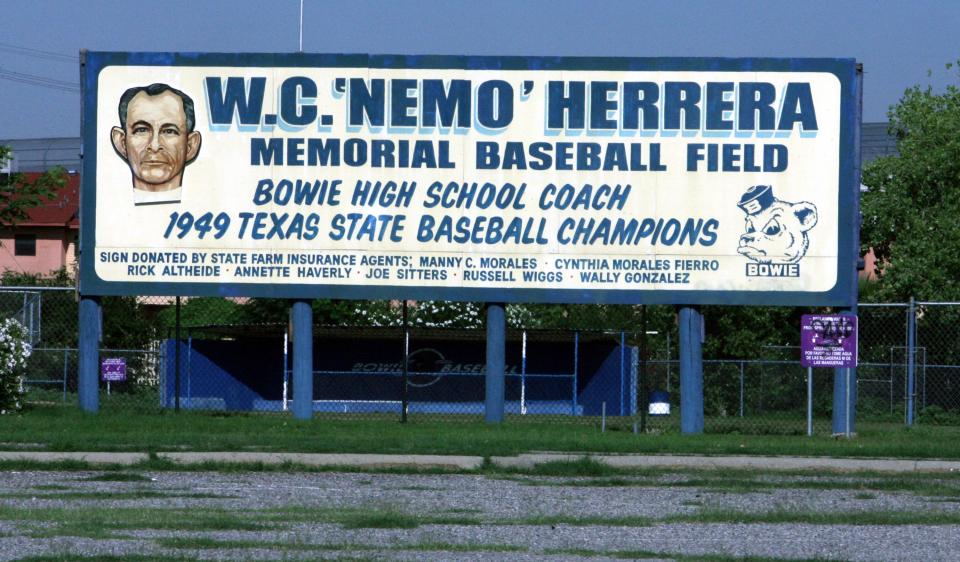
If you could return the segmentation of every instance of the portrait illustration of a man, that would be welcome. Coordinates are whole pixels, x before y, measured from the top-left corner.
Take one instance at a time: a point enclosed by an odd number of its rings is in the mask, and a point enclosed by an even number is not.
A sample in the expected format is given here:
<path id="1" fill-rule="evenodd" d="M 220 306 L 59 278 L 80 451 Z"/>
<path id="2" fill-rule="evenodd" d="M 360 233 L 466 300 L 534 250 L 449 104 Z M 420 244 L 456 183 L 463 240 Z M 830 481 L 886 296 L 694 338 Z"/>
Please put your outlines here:
<path id="1" fill-rule="evenodd" d="M 111 128 L 111 140 L 115 151 L 128 165 L 131 170 L 135 204 L 179 202 L 185 168 L 197 158 L 201 145 L 201 134 L 195 130 L 195 116 L 193 100 L 186 94 L 166 84 L 156 83 L 148 86 L 128 88 L 121 97 L 118 108 L 120 126 Z"/>

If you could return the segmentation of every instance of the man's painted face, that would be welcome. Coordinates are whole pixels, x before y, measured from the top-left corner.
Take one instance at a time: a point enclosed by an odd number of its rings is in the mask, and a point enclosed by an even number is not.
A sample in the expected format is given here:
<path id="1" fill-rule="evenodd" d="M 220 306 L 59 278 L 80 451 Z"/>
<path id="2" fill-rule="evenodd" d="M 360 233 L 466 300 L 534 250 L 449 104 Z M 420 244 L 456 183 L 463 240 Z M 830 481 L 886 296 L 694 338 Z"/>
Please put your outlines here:
<path id="1" fill-rule="evenodd" d="M 118 139 L 115 130 L 114 145 L 128 162 L 133 173 L 135 188 L 150 191 L 165 191 L 179 187 L 184 169 L 187 163 L 195 158 L 199 150 L 201 136 L 196 132 L 188 133 L 182 100 L 174 93 L 167 91 L 153 97 L 142 91 L 130 101 L 127 110 L 126 125 Z"/>

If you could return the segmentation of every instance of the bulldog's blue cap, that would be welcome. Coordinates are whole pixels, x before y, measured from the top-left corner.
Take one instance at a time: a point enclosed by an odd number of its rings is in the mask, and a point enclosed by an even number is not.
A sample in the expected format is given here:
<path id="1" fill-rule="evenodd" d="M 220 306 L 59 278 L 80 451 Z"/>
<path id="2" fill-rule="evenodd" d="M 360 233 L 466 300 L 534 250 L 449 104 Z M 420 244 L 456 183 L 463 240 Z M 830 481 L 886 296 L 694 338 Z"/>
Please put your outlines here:
<path id="1" fill-rule="evenodd" d="M 775 200 L 771 185 L 755 185 L 748 188 L 742 196 L 738 205 L 743 211 L 749 215 L 756 215 L 771 206 Z"/>

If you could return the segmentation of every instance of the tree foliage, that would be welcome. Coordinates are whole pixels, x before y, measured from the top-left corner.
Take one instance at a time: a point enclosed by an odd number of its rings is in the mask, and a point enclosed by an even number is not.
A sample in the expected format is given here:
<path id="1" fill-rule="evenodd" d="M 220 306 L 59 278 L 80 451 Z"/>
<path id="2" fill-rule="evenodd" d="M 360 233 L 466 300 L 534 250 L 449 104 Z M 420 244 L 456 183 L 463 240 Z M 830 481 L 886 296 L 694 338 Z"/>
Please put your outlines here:
<path id="1" fill-rule="evenodd" d="M 912 296 L 924 300 L 957 300 L 960 296 L 960 153 L 960 88 L 952 84 L 941 93 L 918 86 L 908 89 L 901 100 L 889 112 L 890 134 L 896 138 L 898 154 L 877 159 L 864 168 L 863 182 L 870 190 L 862 196 L 863 220 L 861 238 L 863 252 L 873 250 L 877 258 L 878 288 L 870 297 L 879 300 L 904 300 Z"/>
<path id="2" fill-rule="evenodd" d="M 801 308 L 787 307 L 773 307 L 705 306 L 702 310 L 704 318 L 706 337 L 703 346 L 704 359 L 749 359 L 796 360 L 799 356 L 798 350 L 800 335 L 801 315 L 808 311 Z"/>
<path id="3" fill-rule="evenodd" d="M 28 210 L 41 204 L 55 195 L 56 191 L 64 185 L 66 181 L 65 174 L 62 168 L 55 168 L 38 177 L 35 181 L 28 181 L 24 174 L 16 173 L 0 176 L 0 225 L 12 226 L 28 217 Z M 11 159 L 11 148 L 4 146 L 0 146 L 0 167 L 4 166 Z"/>

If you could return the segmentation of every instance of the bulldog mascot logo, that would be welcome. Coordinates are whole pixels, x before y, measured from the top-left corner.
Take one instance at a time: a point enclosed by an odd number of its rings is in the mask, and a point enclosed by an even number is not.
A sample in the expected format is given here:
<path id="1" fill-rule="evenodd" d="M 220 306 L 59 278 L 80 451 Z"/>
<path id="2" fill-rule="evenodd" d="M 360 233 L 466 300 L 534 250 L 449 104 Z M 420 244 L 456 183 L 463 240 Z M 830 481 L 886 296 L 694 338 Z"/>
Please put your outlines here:
<path id="1" fill-rule="evenodd" d="M 745 233 L 740 236 L 738 252 L 756 263 L 748 264 L 747 276 L 797 276 L 799 272 L 799 263 L 806 254 L 809 244 L 808 232 L 818 223 L 817 207 L 809 202 L 793 203 L 777 199 L 771 185 L 756 185 L 750 187 L 742 196 L 738 205 L 746 214 Z M 790 267 L 775 267 L 783 265 Z"/>

